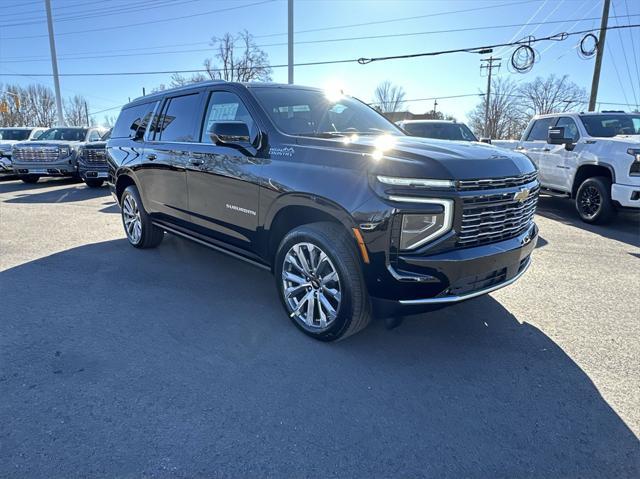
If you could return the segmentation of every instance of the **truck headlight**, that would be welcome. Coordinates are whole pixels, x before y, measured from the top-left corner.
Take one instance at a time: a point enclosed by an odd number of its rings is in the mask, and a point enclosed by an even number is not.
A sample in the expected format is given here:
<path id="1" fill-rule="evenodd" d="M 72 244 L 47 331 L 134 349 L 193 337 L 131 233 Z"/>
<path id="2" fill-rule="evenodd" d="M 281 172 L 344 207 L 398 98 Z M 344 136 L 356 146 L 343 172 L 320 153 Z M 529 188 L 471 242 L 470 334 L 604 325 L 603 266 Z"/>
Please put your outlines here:
<path id="1" fill-rule="evenodd" d="M 453 209 L 453 200 L 440 199 L 414 198 L 421 203 L 438 205 L 442 207 L 442 211 L 435 213 L 411 213 L 403 214 L 400 241 L 400 250 L 409 250 L 414 249 L 426 243 L 435 240 L 452 229 Z"/>
<path id="2" fill-rule="evenodd" d="M 628 148 L 627 153 L 633 156 L 634 160 L 631 165 L 629 173 L 632 176 L 640 176 L 640 148 Z"/>
<path id="3" fill-rule="evenodd" d="M 384 184 L 395 186 L 420 187 L 443 188 L 451 188 L 455 185 L 454 181 L 448 180 L 433 179 L 413 178 L 406 178 L 382 176 L 377 176 L 378 181 Z"/>
<path id="4" fill-rule="evenodd" d="M 60 147 L 59 150 L 59 157 L 61 158 L 65 158 L 69 156 L 71 152 L 71 151 L 69 147 Z"/>

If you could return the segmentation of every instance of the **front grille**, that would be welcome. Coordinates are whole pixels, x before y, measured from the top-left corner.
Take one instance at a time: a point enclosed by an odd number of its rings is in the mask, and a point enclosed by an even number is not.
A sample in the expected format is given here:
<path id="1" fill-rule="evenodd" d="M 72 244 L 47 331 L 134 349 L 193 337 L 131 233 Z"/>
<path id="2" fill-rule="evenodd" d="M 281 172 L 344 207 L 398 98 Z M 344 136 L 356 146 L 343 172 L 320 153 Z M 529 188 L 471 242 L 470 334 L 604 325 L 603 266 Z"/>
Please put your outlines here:
<path id="1" fill-rule="evenodd" d="M 13 159 L 20 161 L 55 161 L 59 159 L 59 149 L 56 147 L 20 147 L 13 150 Z"/>
<path id="2" fill-rule="evenodd" d="M 457 246 L 462 247 L 474 246 L 501 241 L 514 237 L 524 232 L 531 226 L 537 203 L 539 188 L 537 183 L 529 192 L 529 196 L 522 201 L 516 200 L 513 192 L 475 196 L 463 199 L 463 207 L 461 223 L 458 231 Z"/>
<path id="3" fill-rule="evenodd" d="M 534 172 L 518 176 L 498 178 L 489 179 L 461 180 L 457 182 L 457 189 L 461 191 L 480 190 L 486 190 L 498 188 L 505 188 L 514 187 L 527 184 L 537 179 L 537 172 Z"/>
<path id="4" fill-rule="evenodd" d="M 106 163 L 106 151 L 103 149 L 85 149 L 82 156 L 83 160 L 92 163 Z"/>

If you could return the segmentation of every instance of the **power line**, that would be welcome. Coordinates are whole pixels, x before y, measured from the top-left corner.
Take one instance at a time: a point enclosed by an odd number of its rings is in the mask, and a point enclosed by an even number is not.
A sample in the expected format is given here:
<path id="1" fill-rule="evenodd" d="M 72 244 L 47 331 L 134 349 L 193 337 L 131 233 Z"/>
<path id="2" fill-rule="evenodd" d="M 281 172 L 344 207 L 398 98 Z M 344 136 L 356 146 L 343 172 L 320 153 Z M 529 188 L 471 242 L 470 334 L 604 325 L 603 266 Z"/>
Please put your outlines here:
<path id="1" fill-rule="evenodd" d="M 636 77 L 637 78 L 639 82 L 639 87 L 640 85 L 640 70 L 638 66 L 638 54 L 636 51 L 634 36 L 630 33 L 629 37 L 630 36 L 633 55 L 634 63 L 635 63 Z M 625 6 L 627 15 L 627 19 L 630 21 L 629 7 L 628 6 L 627 0 L 625 0 Z"/>
<path id="2" fill-rule="evenodd" d="M 618 35 L 622 49 L 624 59 L 631 86 L 632 93 L 637 106 L 638 104 L 638 98 L 636 94 L 633 78 L 629 64 L 626 51 L 625 44 L 624 40 L 623 40 L 621 31 L 618 29 Z M 615 2 L 612 2 L 612 7 L 615 19 Z M 619 22 L 616 18 L 616 24 L 619 25 Z"/>
<path id="3" fill-rule="evenodd" d="M 190 18 L 225 12 L 274 2 L 275 0 L 263 0 L 257 2 L 220 9 L 213 10 L 180 16 L 176 16 L 169 18 L 119 25 L 109 27 L 93 28 L 91 29 L 57 33 L 56 36 L 71 35 L 81 33 L 89 33 L 103 31 L 109 31 L 126 28 L 134 26 L 145 26 L 155 24 L 168 22 Z M 48 35 L 30 35 L 26 36 L 3 37 L 3 40 L 14 40 L 46 37 Z"/>
<path id="4" fill-rule="evenodd" d="M 504 46 L 518 46 L 524 44 L 535 43 L 545 41 L 562 41 L 571 36 L 580 35 L 600 29 L 590 29 L 574 32 L 562 32 L 544 37 L 528 39 L 526 42 L 520 41 L 514 42 L 447 50 L 370 58 L 345 59 L 297 63 L 293 66 L 312 66 L 333 64 L 352 63 L 356 62 L 362 65 L 374 62 L 401 59 L 436 56 L 455 53 L 487 53 L 488 50 Z M 148 75 L 182 73 L 205 73 L 209 71 L 222 71 L 222 69 L 189 69 L 185 70 L 169 70 L 149 71 L 127 72 L 104 72 L 88 73 L 84 72 L 59 74 L 61 76 L 89 77 L 92 76 L 127 76 Z M 17 76 L 50 77 L 51 73 L 10 74 L 0 73 L 0 76 Z M 607 27 L 606 30 L 615 30 L 640 27 L 640 23 L 630 25 L 619 25 Z M 281 64 L 277 65 L 271 65 L 271 68 L 280 68 L 287 67 L 289 64 Z"/>
<path id="5" fill-rule="evenodd" d="M 310 40 L 295 42 L 296 45 L 303 44 L 331 43 L 335 42 L 354 41 L 370 39 L 377 39 L 424 35 L 476 31 L 491 30 L 514 27 L 524 24 L 509 24 L 507 25 L 492 25 L 455 29 L 437 30 L 396 34 L 373 35 L 358 37 L 348 37 L 324 39 Z M 143 53 L 122 53 L 110 55 L 101 55 L 79 56 L 70 57 L 65 55 L 59 56 L 59 59 L 67 60 L 80 60 L 102 58 L 126 57 L 156 55 L 175 54 L 201 52 L 211 51 L 212 48 L 189 49 Z M 17 60 L 0 60 L 0 63 L 31 63 L 41 61 L 45 61 L 46 57 L 37 57 L 37 60 L 29 60 L 22 57 L 12 57 L 21 59 Z M 287 42 L 257 45 L 256 46 L 261 48 L 277 46 L 286 46 Z M 567 23 L 576 19 L 565 20 L 546 22 L 543 24 Z M 588 21 L 600 18 L 598 17 L 578 19 L 574 26 L 582 21 Z M 205 42 L 182 44 L 185 45 L 201 44 Z M 636 17 L 640 17 L 640 14 L 630 16 Z M 149 48 L 165 48 L 163 47 L 146 47 Z M 120 50 L 110 50 L 113 51 L 122 51 Z"/>

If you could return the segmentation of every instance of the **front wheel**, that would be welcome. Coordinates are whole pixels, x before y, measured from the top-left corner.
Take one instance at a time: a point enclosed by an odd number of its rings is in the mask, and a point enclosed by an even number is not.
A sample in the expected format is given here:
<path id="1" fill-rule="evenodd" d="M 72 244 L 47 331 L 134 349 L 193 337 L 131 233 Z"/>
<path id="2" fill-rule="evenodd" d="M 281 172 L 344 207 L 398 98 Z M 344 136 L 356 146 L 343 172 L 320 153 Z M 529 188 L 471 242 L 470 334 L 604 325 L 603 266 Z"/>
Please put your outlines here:
<path id="1" fill-rule="evenodd" d="M 605 177 L 593 177 L 585 180 L 579 187 L 575 198 L 576 208 L 582 220 L 588 223 L 595 224 L 604 224 L 610 222 L 615 215 L 616 210 L 611 198 L 611 181 Z"/>
<path id="2" fill-rule="evenodd" d="M 143 249 L 148 248 L 153 248 L 159 245 L 162 240 L 164 235 L 164 231 L 153 224 L 150 217 L 144 209 L 137 188 L 132 185 L 126 188 L 121 197 L 121 210 L 122 220 L 126 235 L 129 242 L 134 247 Z"/>
<path id="3" fill-rule="evenodd" d="M 359 331 L 369 324 L 371 317 L 371 306 L 354 243 L 341 225 L 323 222 L 301 226 L 288 233 L 282 241 L 276 255 L 276 282 L 282 303 L 293 323 L 306 334 L 316 339 L 324 341 L 332 341 L 344 338 Z"/>
<path id="4" fill-rule="evenodd" d="M 27 184 L 34 184 L 38 182 L 40 178 L 40 176 L 34 175 L 24 175 L 19 177 L 21 181 Z"/>

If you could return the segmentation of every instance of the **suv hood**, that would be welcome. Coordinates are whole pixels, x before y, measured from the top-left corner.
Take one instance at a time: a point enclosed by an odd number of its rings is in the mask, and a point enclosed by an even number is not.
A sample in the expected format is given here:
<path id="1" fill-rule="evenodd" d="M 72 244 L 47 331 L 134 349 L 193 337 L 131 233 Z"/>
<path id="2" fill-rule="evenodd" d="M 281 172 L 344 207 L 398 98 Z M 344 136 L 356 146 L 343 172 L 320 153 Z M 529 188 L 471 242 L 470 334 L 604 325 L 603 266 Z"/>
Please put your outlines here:
<path id="1" fill-rule="evenodd" d="M 496 178 L 521 175 L 534 171 L 535 167 L 528 157 L 521 153 L 507 150 L 483 143 L 473 142 L 440 140 L 405 136 L 385 136 L 383 138 L 376 136 L 361 136 L 353 139 L 343 138 L 331 139 L 338 149 L 355 153 L 364 154 L 365 167 L 372 173 L 381 175 L 454 180 Z M 326 148 L 327 140 L 304 139 L 297 144 L 311 143 Z"/>

